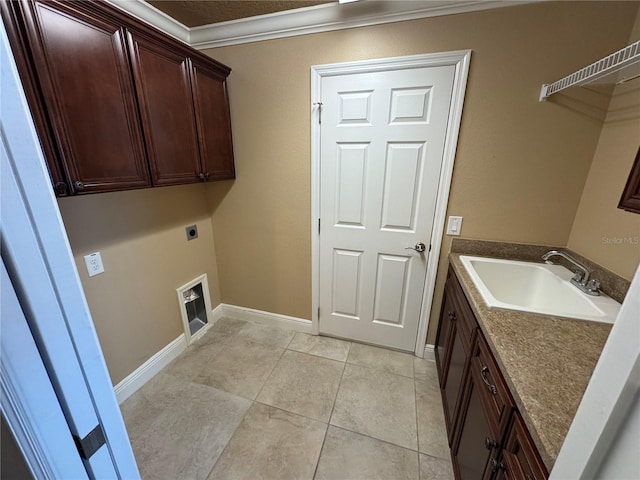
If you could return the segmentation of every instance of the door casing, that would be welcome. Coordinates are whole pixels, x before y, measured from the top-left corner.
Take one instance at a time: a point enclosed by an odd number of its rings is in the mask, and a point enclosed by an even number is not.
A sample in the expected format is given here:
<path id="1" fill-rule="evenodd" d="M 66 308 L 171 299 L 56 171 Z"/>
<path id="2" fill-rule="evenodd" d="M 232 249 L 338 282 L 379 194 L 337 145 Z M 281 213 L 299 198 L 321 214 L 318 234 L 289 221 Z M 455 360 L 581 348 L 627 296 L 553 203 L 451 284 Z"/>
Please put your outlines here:
<path id="1" fill-rule="evenodd" d="M 320 243 L 319 229 L 321 200 L 320 177 L 320 134 L 322 79 L 333 76 L 400 70 L 438 66 L 455 66 L 453 89 L 446 134 L 442 166 L 439 179 L 433 228 L 430 242 L 431 248 L 422 298 L 422 305 L 414 354 L 423 358 L 426 349 L 425 345 L 441 247 L 452 175 L 471 54 L 471 50 L 455 51 L 369 60 L 312 66 L 311 71 L 311 217 L 312 261 L 312 329 L 315 334 L 319 333 Z"/>

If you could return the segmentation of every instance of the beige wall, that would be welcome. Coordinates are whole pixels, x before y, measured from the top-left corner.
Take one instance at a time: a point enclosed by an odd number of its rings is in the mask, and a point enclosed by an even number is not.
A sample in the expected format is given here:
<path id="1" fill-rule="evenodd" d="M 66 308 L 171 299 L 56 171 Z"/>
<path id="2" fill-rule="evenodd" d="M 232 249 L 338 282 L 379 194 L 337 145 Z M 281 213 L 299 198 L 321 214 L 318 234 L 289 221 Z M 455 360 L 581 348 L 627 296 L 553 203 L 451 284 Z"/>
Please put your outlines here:
<path id="1" fill-rule="evenodd" d="M 541 84 L 561 77 L 625 45 L 638 8 L 638 2 L 545 2 L 536 4 L 289 38 L 207 50 L 208 54 L 234 68 L 229 83 L 237 175 L 235 182 L 208 185 L 218 260 L 222 300 L 229 303 L 305 318 L 311 317 L 310 139 L 310 65 L 471 48 L 473 52 L 448 213 L 464 216 L 463 235 L 469 238 L 566 245 L 600 132 L 607 96 L 566 94 L 544 103 L 537 102 Z M 444 239 L 433 312 L 438 312 L 450 239 Z M 428 341 L 433 343 L 437 321 L 431 321 Z"/>
<path id="2" fill-rule="evenodd" d="M 212 307 L 218 306 L 220 299 L 211 220 L 204 185 L 179 186 L 89 195 L 80 197 L 59 199 L 59 205 L 89 306 L 114 386 L 183 332 L 182 322 L 179 310 L 176 289 L 201 274 L 207 273 L 208 277 Z M 100 250 L 106 273 L 89 278 L 82 256 Z M 187 243 L 184 228 L 194 223 L 198 225 L 198 238 Z"/>
<path id="3" fill-rule="evenodd" d="M 617 208 L 619 200 L 634 159 L 640 145 L 640 79 L 636 79 L 615 88 L 584 189 L 568 243 L 569 248 L 600 264 L 630 281 L 640 261 L 640 215 L 624 211 Z M 640 40 L 640 14 L 639 12 L 629 43 Z"/>

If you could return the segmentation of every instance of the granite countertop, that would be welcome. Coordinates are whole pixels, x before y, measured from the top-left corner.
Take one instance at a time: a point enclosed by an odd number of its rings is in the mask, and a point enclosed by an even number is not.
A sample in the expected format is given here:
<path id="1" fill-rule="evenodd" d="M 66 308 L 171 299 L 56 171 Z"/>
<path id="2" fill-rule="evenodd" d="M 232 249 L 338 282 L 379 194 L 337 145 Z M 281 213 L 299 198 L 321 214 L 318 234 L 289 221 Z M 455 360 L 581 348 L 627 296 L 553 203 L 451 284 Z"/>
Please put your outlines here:
<path id="1" fill-rule="evenodd" d="M 601 323 L 488 307 L 459 259 L 460 253 L 450 253 L 449 258 L 486 339 L 509 387 L 511 393 L 547 468 L 551 471 L 612 326 Z"/>

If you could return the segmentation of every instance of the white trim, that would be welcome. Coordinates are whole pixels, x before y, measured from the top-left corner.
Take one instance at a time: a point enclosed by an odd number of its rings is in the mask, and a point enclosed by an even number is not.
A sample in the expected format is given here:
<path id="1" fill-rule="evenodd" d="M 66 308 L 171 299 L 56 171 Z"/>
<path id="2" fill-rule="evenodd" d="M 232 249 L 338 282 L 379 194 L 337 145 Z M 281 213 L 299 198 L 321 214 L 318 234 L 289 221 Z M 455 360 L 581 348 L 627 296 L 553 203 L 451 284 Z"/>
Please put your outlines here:
<path id="1" fill-rule="evenodd" d="M 451 52 L 452 55 L 459 55 L 458 60 L 455 64 L 454 82 L 444 150 L 438 190 L 431 242 L 425 285 L 423 293 L 423 299 L 416 345 L 416 354 L 422 350 L 422 345 L 425 345 L 428 330 L 440 255 L 451 183 L 460 127 L 461 119 L 470 63 L 471 50 Z"/>
<path id="2" fill-rule="evenodd" d="M 336 3 L 332 3 L 235 20 L 190 28 L 190 43 L 194 48 L 203 49 L 318 33 L 417 19 L 476 11 L 528 3 L 523 1 L 474 1 L 450 1 L 417 0 L 406 2 L 361 2 L 347 6 Z"/>
<path id="3" fill-rule="evenodd" d="M 159 29 L 163 32 L 183 42 L 189 44 L 190 36 L 190 28 L 184 25 L 160 10 L 143 0 L 106 0 L 107 2 L 142 21 L 151 25 Z"/>
<path id="4" fill-rule="evenodd" d="M 106 0 L 115 6 L 197 49 L 205 49 L 317 33 L 432 17 L 471 12 L 524 4 L 540 0 L 428 0 L 360 2 L 347 5 L 332 3 L 290 10 L 235 20 L 194 27 L 188 27 L 168 15 L 142 0 Z"/>
<path id="5" fill-rule="evenodd" d="M 2 413 L 24 457 L 26 464 L 34 478 L 52 479 L 68 477 L 87 478 L 86 472 L 71 438 L 69 428 L 36 345 L 34 341 L 12 283 L 2 259 L 0 266 L 0 309 L 2 313 L 0 343 L 0 376 L 1 406 Z"/>
<path id="6" fill-rule="evenodd" d="M 427 344 L 425 344 L 423 352 L 423 358 L 426 360 L 435 361 L 435 345 Z"/>
<path id="7" fill-rule="evenodd" d="M 139 389 L 187 348 L 187 344 L 186 337 L 183 333 L 150 358 L 142 365 L 115 386 L 114 389 L 119 405 L 123 402 Z M 224 316 L 222 303 L 212 310 L 209 319 L 210 323 L 201 330 L 206 330 L 215 324 L 218 320 Z M 198 339 L 200 335 L 191 338 Z"/>
<path id="8" fill-rule="evenodd" d="M 224 316 L 222 304 L 219 304 L 212 310 L 210 318 L 211 325 L 215 324 L 216 322 Z"/>
<path id="9" fill-rule="evenodd" d="M 151 357 L 144 363 L 114 387 L 114 391 L 119 404 L 121 404 L 172 361 L 187 348 L 186 336 L 182 334 Z"/>
<path id="10" fill-rule="evenodd" d="M 139 478 L 139 473 L 85 297 L 51 184 L 45 161 L 11 51 L 4 27 L 0 25 L 1 89 L 4 95 L 0 113 L 2 135 L 2 176 L 1 198 L 2 259 L 9 272 L 17 295 L 28 320 L 30 330 L 55 391 L 54 400 L 64 413 L 70 433 L 83 437 L 100 423 L 107 443 L 87 460 L 83 461 L 86 472 L 93 478 Z M 30 375 L 27 362 L 17 363 L 26 382 Z M 54 411 L 43 395 L 36 394 L 41 407 Z M 57 459 L 61 467 L 67 464 L 64 454 Z M 78 475 L 62 473 L 61 478 L 79 478 Z M 26 403 L 32 399 L 23 396 L 19 401 Z M 37 422 L 37 416 L 30 421 Z M 19 394 L 29 394 L 23 390 Z"/>
<path id="11" fill-rule="evenodd" d="M 200 275 L 184 285 L 176 289 L 178 302 L 182 320 L 185 337 L 188 346 L 202 336 L 208 329 L 211 325 L 211 320 L 210 313 L 213 312 L 211 305 L 207 274 L 205 273 Z M 207 312 L 207 321 L 205 325 L 198 330 L 195 334 L 191 335 L 190 330 L 189 322 L 183 296 L 183 292 L 192 288 L 198 284 L 202 284 L 203 298 L 205 305 L 205 312 Z"/>
<path id="12" fill-rule="evenodd" d="M 310 334 L 318 334 L 313 329 L 312 321 L 295 317 L 274 313 L 249 308 L 226 304 L 222 304 L 223 316 L 251 322 L 273 326 Z"/>
<path id="13" fill-rule="evenodd" d="M 427 267 L 418 332 L 414 352 L 416 356 L 423 356 L 426 339 L 444 228 L 451 181 L 470 61 L 471 50 L 456 51 L 323 65 L 311 67 L 311 104 L 321 102 L 321 78 L 333 76 L 449 65 L 455 66 L 453 89 L 436 201 L 436 206 L 431 239 L 431 250 Z M 317 120 L 317 109 L 314 105 L 311 110 L 311 178 L 312 206 L 311 216 L 312 234 L 312 319 L 314 332 L 318 332 L 318 322 L 317 313 L 319 305 L 319 237 L 317 226 L 320 216 L 320 126 Z"/>

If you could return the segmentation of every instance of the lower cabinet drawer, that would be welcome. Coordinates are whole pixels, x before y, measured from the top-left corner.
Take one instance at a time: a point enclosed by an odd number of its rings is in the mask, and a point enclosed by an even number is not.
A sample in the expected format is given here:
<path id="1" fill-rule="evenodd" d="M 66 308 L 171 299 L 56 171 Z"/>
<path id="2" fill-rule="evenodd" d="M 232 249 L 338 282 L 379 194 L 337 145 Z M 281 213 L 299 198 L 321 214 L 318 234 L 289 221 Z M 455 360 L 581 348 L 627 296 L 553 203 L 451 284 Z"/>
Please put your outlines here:
<path id="1" fill-rule="evenodd" d="M 471 367 L 474 372 L 480 379 L 480 394 L 484 404 L 488 411 L 490 426 L 496 438 L 500 438 L 502 433 L 505 432 L 509 422 L 511 413 L 515 406 L 504 380 L 483 335 L 478 334 L 471 361 Z"/>

